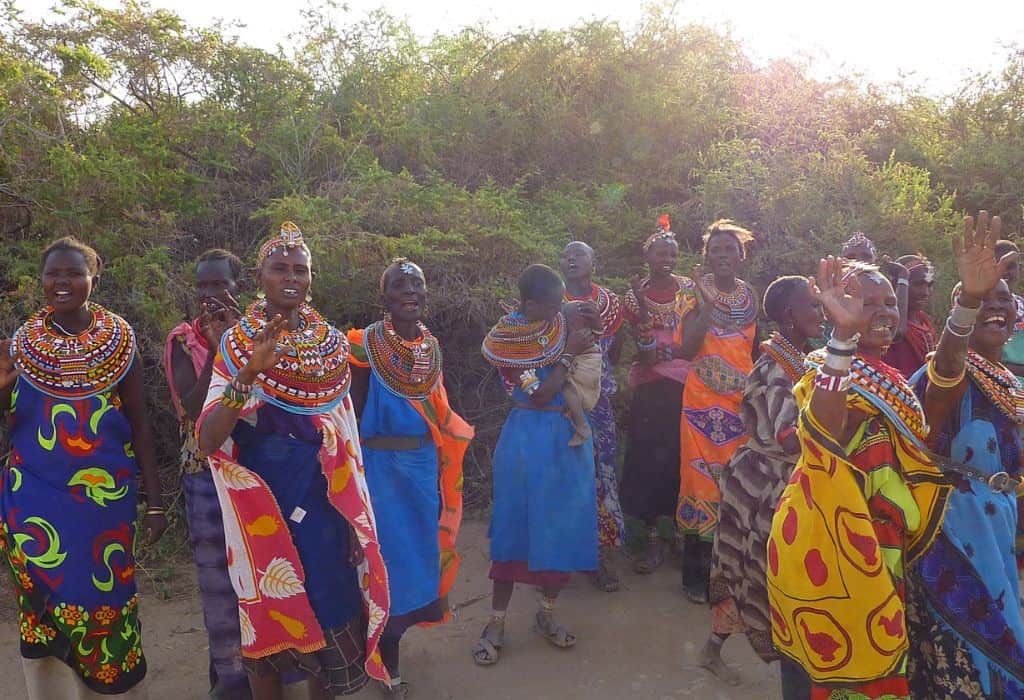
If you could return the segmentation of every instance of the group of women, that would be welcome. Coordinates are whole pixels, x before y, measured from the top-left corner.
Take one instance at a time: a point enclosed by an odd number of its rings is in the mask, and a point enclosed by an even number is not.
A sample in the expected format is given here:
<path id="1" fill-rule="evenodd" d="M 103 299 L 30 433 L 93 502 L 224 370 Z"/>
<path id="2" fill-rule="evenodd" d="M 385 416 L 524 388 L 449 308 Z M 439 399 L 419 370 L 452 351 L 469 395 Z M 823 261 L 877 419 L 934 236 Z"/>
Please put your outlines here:
<path id="1" fill-rule="evenodd" d="M 712 629 L 698 662 L 731 684 L 739 678 L 720 656 L 727 636 L 743 633 L 764 662 L 779 661 L 785 699 L 1024 697 L 1024 635 L 1016 563 L 1024 391 L 1003 357 L 1024 331 L 1024 300 L 1012 293 L 1018 254 L 982 212 L 953 243 L 960 281 L 940 335 L 925 311 L 935 272 L 921 255 L 878 262 L 872 241 L 858 233 L 811 278 L 786 275 L 769 284 L 762 301 L 739 275 L 752 234 L 729 220 L 716 221 L 704 234 L 703 262 L 689 278 L 675 274 L 679 246 L 666 216 L 641 246 L 649 274 L 633 278 L 623 300 L 593 282 L 595 252 L 582 241 L 566 245 L 557 271 L 531 264 L 518 279 L 519 303 L 487 333 L 481 349 L 507 391 L 511 407 L 493 455 L 490 617 L 471 653 L 477 665 L 494 665 L 502 654 L 506 615 L 516 582 L 541 590 L 534 631 L 555 648 L 573 647 L 578 640 L 555 616 L 555 602 L 573 572 L 587 573 L 602 591 L 620 587 L 611 552 L 623 545 L 626 515 L 647 525 L 647 541 L 632 565 L 643 575 L 664 563 L 659 517 L 672 517 L 683 548 L 682 583 L 689 600 L 711 606 Z M 209 639 L 211 697 L 280 699 L 285 683 L 306 680 L 311 699 L 353 693 L 375 678 L 387 697 L 407 697 L 410 687 L 400 676 L 399 641 L 410 626 L 443 624 L 452 615 L 446 599 L 457 574 L 463 457 L 474 431 L 448 404 L 439 343 L 422 321 L 428 292 L 424 271 L 408 259 L 393 260 L 380 277 L 381 320 L 341 333 L 312 306 L 313 258 L 297 225 L 287 222 L 259 248 L 255 262 L 257 299 L 243 311 L 236 301 L 244 265 L 229 251 L 209 250 L 196 261 L 197 318 L 173 328 L 165 348 L 165 369 L 181 425 L 183 491 Z M 103 263 L 89 246 L 69 237 L 50 244 L 40 260 L 47 306 L 0 344 L 0 406 L 8 413 L 12 451 L 1 475 L 0 546 L 15 580 L 25 680 L 32 698 L 147 697 L 133 558 L 139 472 L 146 492 L 142 534 L 152 544 L 167 527 L 147 417 L 137 341 L 127 321 L 89 300 Z M 636 347 L 627 375 L 631 396 L 621 437 L 611 402 L 626 338 Z M 578 393 L 588 394 L 590 432 L 573 425 Z M 588 354 L 601 356 L 600 383 L 588 381 Z M 621 481 L 617 471 L 618 437 L 627 441 Z M 761 309 L 773 331 L 757 344 Z M 832 328 L 823 349 L 808 352 L 825 334 L 826 317 Z"/>
<path id="2" fill-rule="evenodd" d="M 243 263 L 226 250 L 207 251 L 196 262 L 196 296 L 202 313 L 171 331 L 164 356 L 167 375 L 182 427 L 183 490 L 209 636 L 211 697 L 280 699 L 284 683 L 306 680 L 311 699 L 354 693 L 374 677 L 387 697 L 405 697 L 409 690 L 399 671 L 399 640 L 410 626 L 442 623 L 451 615 L 446 598 L 460 566 L 455 544 L 461 520 L 462 460 L 474 430 L 451 410 L 443 384 L 440 347 L 422 321 L 427 285 L 422 269 L 403 258 L 390 263 L 380 279 L 383 319 L 346 335 L 326 321 L 312 305 L 312 256 L 297 226 L 288 221 L 258 249 L 255 268 L 258 297 L 243 313 L 235 300 Z M 10 416 L 12 451 L 2 475 L 0 542 L 17 590 L 25 680 L 31 700 L 112 695 L 147 698 L 133 559 L 138 471 L 145 485 L 144 535 L 150 544 L 168 527 L 144 403 L 141 363 L 134 334 L 124 319 L 88 300 L 103 268 L 93 248 L 66 237 L 45 248 L 40 265 L 47 306 L 0 345 L 0 401 Z"/>

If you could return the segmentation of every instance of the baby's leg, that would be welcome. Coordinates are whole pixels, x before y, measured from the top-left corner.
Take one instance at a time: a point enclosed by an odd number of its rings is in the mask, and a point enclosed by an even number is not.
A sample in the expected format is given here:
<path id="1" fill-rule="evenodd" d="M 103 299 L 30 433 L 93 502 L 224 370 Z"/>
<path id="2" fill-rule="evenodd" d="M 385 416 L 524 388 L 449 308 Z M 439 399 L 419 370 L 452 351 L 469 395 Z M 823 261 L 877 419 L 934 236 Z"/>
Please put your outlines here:
<path id="1" fill-rule="evenodd" d="M 563 393 L 573 430 L 573 434 L 568 442 L 568 446 L 579 446 L 585 443 L 587 439 L 591 437 L 591 430 L 584 411 L 582 397 L 574 384 L 570 381 L 565 384 Z"/>

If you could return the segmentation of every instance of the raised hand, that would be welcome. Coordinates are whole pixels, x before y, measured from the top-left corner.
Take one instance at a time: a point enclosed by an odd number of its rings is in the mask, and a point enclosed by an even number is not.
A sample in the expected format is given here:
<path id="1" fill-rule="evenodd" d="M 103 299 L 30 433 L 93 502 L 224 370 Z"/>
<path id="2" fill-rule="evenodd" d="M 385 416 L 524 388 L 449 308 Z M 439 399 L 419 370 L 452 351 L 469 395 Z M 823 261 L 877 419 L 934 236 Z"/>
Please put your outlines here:
<path id="1" fill-rule="evenodd" d="M 899 263 L 891 259 L 889 255 L 884 255 L 879 266 L 881 270 L 892 282 L 895 286 L 897 280 L 901 277 L 909 279 L 909 273 L 906 267 Z"/>
<path id="2" fill-rule="evenodd" d="M 972 306 L 978 305 L 999 282 L 1008 267 L 1018 256 L 1018 252 L 1010 252 L 997 261 L 994 252 L 995 245 L 1001 232 L 1001 219 L 997 216 L 992 218 L 989 225 L 988 211 L 979 211 L 976 223 L 972 216 L 965 216 L 963 237 L 953 235 L 952 248 L 962 286 L 960 295 Z"/>
<path id="3" fill-rule="evenodd" d="M 831 255 L 820 260 L 817 276 L 811 278 L 811 296 L 822 304 L 833 323 L 839 338 L 848 339 L 860 330 L 862 309 L 863 301 L 860 295 L 860 286 L 858 278 L 854 275 L 848 279 L 844 279 L 842 261 Z"/>
<path id="4" fill-rule="evenodd" d="M 648 316 L 648 310 L 646 296 L 643 289 L 643 280 L 640 274 L 633 274 L 630 279 L 630 283 L 631 289 L 636 300 L 642 316 Z"/>
<path id="5" fill-rule="evenodd" d="M 707 281 L 702 265 L 697 265 L 694 269 L 694 281 L 698 290 L 701 304 L 713 304 L 717 301 L 719 294 L 718 290 L 714 283 L 713 278 Z"/>
<path id="6" fill-rule="evenodd" d="M 287 351 L 287 347 L 279 346 L 278 340 L 286 325 L 286 321 L 282 315 L 276 314 L 254 337 L 252 354 L 243 370 L 247 375 L 246 379 L 255 379 L 255 375 L 265 372 L 277 364 Z M 250 380 L 243 383 L 251 383 Z"/>
<path id="7" fill-rule="evenodd" d="M 226 302 L 216 298 L 212 298 L 199 318 L 200 332 L 210 347 L 217 347 L 225 331 L 236 323 L 240 317 L 237 303 L 228 293 Z"/>
<path id="8" fill-rule="evenodd" d="M 0 389 L 5 389 L 13 384 L 17 377 L 21 374 L 21 370 L 16 364 L 17 356 L 11 354 L 13 341 L 10 339 L 0 340 Z"/>
<path id="9" fill-rule="evenodd" d="M 581 320 L 587 328 L 596 331 L 601 331 L 603 327 L 598 308 L 594 302 L 589 300 L 580 303 L 578 312 Z"/>

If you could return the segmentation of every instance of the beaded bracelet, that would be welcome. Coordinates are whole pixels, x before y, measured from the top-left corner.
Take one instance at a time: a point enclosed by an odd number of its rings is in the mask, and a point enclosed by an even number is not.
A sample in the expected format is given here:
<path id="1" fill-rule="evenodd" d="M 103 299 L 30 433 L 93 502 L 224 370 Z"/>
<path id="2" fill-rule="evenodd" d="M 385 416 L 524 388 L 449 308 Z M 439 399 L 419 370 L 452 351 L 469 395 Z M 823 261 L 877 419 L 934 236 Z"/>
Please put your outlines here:
<path id="1" fill-rule="evenodd" d="M 852 377 L 850 373 L 840 376 L 832 375 L 824 372 L 823 370 L 819 369 L 816 374 L 814 382 L 815 388 L 825 391 L 846 393 L 851 385 Z"/>
<path id="2" fill-rule="evenodd" d="M 231 383 L 225 385 L 220 401 L 227 408 L 239 410 L 243 408 L 248 398 L 248 394 L 240 391 Z"/>
<path id="3" fill-rule="evenodd" d="M 652 335 L 646 339 L 643 337 L 637 337 L 637 343 L 638 347 L 641 351 L 645 351 L 654 350 L 657 345 L 657 341 Z"/>
<path id="4" fill-rule="evenodd" d="M 926 368 L 927 376 L 930 383 L 937 388 L 948 389 L 956 387 L 964 380 L 966 373 L 966 362 L 958 377 L 952 378 L 948 378 L 940 376 L 935 369 L 934 362 L 934 358 L 927 363 Z"/>
<path id="5" fill-rule="evenodd" d="M 230 385 L 238 392 L 242 394 L 247 395 L 251 393 L 253 389 L 254 384 L 244 384 L 240 382 L 237 376 L 236 376 L 231 379 Z"/>

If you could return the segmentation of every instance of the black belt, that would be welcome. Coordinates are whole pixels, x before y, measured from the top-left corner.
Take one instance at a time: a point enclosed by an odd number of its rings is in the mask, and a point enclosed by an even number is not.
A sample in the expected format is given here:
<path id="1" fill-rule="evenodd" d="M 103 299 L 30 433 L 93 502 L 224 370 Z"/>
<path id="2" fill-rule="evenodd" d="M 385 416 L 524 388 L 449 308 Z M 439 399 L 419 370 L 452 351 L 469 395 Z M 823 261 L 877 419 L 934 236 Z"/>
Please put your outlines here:
<path id="1" fill-rule="evenodd" d="M 376 436 L 364 439 L 363 443 L 364 447 L 381 451 L 412 451 L 433 444 L 432 439 L 428 436 Z"/>

